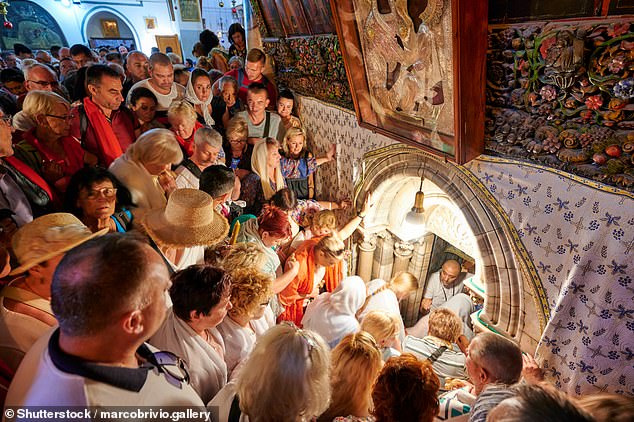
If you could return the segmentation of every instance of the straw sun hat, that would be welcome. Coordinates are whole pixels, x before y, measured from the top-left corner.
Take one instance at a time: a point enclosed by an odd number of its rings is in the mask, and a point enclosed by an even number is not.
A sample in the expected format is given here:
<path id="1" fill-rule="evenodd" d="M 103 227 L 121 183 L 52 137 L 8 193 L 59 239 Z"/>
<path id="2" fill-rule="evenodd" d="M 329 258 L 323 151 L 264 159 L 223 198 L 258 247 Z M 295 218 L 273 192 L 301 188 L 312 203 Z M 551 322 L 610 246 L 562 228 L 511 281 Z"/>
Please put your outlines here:
<path id="1" fill-rule="evenodd" d="M 54 213 L 39 217 L 21 227 L 14 235 L 12 239 L 12 246 L 20 266 L 12 271 L 10 275 L 20 274 L 31 268 L 73 248 L 95 237 L 100 236 L 108 232 L 107 228 L 94 233 L 72 214 L 64 213 Z"/>
<path id="2" fill-rule="evenodd" d="M 223 239 L 227 235 L 229 226 L 227 220 L 214 209 L 213 198 L 204 192 L 196 189 L 177 189 L 169 196 L 166 208 L 147 211 L 140 222 L 153 240 L 161 246 L 182 248 L 187 247 L 212 245 Z"/>

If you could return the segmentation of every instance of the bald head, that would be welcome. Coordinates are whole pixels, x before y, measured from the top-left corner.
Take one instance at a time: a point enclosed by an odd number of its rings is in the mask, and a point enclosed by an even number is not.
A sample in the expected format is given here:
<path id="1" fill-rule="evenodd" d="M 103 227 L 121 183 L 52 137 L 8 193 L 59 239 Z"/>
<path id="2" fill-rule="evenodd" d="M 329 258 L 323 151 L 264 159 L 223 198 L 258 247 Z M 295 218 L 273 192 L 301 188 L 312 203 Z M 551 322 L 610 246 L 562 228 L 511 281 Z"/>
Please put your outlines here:
<path id="1" fill-rule="evenodd" d="M 448 260 L 443 264 L 440 275 L 440 279 L 442 283 L 445 288 L 450 287 L 455 283 L 459 276 L 461 272 L 461 267 L 459 263 L 455 260 Z"/>
<path id="2" fill-rule="evenodd" d="M 116 323 L 123 314 L 143 308 L 146 304 L 154 283 L 164 279 L 169 283 L 169 275 L 161 258 L 148 244 L 129 234 L 114 233 L 93 239 L 69 251 L 59 264 L 53 278 L 51 290 L 51 305 L 63 334 L 70 336 L 83 336 L 94 335 Z"/>
<path id="3" fill-rule="evenodd" d="M 132 51 L 128 53 L 126 60 L 126 71 L 134 83 L 149 78 L 148 68 L 149 64 L 149 60 L 147 56 L 143 53 L 139 51 Z"/>

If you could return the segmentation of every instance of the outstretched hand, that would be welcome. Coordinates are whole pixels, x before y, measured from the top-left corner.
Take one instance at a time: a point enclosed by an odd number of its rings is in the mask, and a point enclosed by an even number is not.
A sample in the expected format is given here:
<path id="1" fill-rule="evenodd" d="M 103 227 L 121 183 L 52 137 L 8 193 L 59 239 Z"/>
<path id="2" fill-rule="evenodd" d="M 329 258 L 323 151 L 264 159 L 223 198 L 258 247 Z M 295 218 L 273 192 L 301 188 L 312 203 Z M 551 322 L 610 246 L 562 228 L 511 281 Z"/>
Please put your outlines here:
<path id="1" fill-rule="evenodd" d="M 528 354 L 523 353 L 522 356 L 523 363 L 522 376 L 527 383 L 531 384 L 535 384 L 540 382 L 544 380 L 544 373 L 542 368 L 540 368 L 534 357 Z"/>
<path id="2" fill-rule="evenodd" d="M 371 193 L 367 193 L 362 208 L 361 213 L 364 217 L 375 205 L 375 201 L 373 201 Z"/>

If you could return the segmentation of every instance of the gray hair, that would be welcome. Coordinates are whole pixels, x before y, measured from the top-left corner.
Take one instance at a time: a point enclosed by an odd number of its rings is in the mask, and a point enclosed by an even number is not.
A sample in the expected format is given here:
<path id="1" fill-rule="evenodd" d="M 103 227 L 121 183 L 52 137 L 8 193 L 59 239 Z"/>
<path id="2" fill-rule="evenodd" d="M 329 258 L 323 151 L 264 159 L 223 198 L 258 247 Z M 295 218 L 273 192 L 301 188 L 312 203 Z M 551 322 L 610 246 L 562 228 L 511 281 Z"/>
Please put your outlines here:
<path id="1" fill-rule="evenodd" d="M 222 137 L 219 132 L 209 127 L 202 127 L 196 131 L 194 137 L 194 141 L 195 145 L 199 147 L 205 144 L 218 149 L 222 148 Z"/>
<path id="2" fill-rule="evenodd" d="M 57 75 L 51 68 L 45 65 L 36 62 L 36 63 L 31 64 L 23 67 L 23 72 L 25 80 L 28 81 L 30 76 L 32 72 L 39 68 L 46 70 L 48 72 L 53 76 L 54 76 L 55 80 L 58 80 Z M 23 64 L 25 61 L 27 60 L 23 60 Z"/>
<path id="3" fill-rule="evenodd" d="M 516 383 L 520 379 L 523 366 L 522 352 L 516 344 L 500 335 L 489 332 L 485 332 L 479 334 L 473 339 L 469 348 L 469 356 L 478 365 L 488 371 L 491 376 L 493 382 L 509 385 Z"/>
<path id="4" fill-rule="evenodd" d="M 219 79 L 219 88 L 222 92 L 222 90 L 225 85 L 225 84 L 230 83 L 234 85 L 237 95 L 238 89 L 238 83 L 236 79 L 231 76 L 223 76 L 223 77 Z"/>

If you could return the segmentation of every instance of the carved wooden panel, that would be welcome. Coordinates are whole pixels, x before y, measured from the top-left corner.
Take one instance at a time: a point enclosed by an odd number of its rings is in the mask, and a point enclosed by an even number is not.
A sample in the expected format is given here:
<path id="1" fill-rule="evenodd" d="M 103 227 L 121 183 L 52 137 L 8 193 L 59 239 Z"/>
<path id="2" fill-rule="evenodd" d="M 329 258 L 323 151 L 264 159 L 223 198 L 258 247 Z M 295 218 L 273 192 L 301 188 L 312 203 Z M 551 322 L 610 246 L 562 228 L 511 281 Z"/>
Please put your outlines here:
<path id="1" fill-rule="evenodd" d="M 489 41 L 490 52 L 487 61 L 487 114 L 485 144 L 487 152 L 534 161 L 612 185 L 634 190 L 634 58 L 632 54 L 634 39 L 630 20 L 594 21 L 522 24 L 490 28 Z"/>

